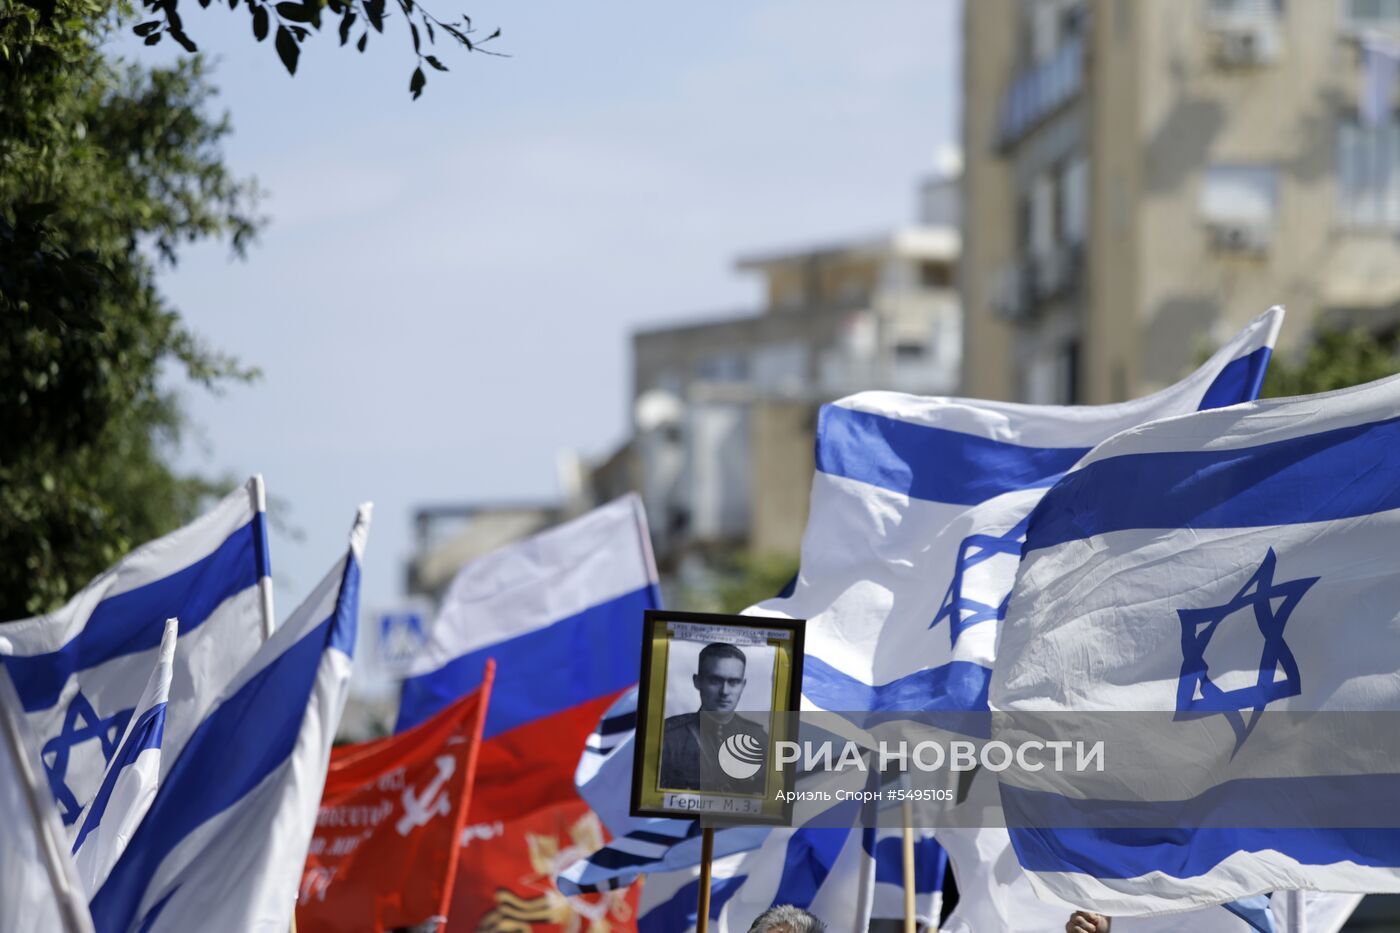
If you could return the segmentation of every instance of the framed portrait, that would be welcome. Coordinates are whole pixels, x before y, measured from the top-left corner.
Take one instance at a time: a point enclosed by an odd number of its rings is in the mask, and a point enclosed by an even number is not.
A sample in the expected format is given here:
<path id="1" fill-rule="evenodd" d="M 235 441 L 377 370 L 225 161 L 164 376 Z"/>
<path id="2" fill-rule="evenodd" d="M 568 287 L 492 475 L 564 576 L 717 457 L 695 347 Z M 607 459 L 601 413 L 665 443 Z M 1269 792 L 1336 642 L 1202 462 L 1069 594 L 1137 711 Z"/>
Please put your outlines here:
<path id="1" fill-rule="evenodd" d="M 721 823 L 750 822 L 784 824 L 791 820 L 791 803 L 782 799 L 796 778 L 792 770 L 785 772 L 776 765 L 775 743 L 786 740 L 800 706 L 804 620 L 651 610 L 645 612 L 638 707 L 638 737 L 633 769 L 631 811 L 633 816 L 688 817 Z"/>

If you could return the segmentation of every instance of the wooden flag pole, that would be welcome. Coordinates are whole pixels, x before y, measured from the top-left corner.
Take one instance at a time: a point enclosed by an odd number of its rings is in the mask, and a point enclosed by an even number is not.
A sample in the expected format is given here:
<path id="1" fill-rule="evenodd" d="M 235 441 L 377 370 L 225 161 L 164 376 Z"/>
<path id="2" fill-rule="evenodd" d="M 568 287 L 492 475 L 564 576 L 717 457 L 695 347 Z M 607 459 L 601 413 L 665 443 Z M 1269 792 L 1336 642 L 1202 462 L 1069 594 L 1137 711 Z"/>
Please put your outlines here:
<path id="1" fill-rule="evenodd" d="M 917 933 L 915 859 L 914 836 L 912 824 L 912 803 L 906 799 L 902 805 L 902 846 L 904 913 L 904 933 Z"/>
<path id="2" fill-rule="evenodd" d="M 696 933 L 707 933 L 710 908 L 711 882 L 711 867 L 713 852 L 714 831 L 712 827 L 705 827 L 702 831 L 702 845 L 696 927 Z"/>

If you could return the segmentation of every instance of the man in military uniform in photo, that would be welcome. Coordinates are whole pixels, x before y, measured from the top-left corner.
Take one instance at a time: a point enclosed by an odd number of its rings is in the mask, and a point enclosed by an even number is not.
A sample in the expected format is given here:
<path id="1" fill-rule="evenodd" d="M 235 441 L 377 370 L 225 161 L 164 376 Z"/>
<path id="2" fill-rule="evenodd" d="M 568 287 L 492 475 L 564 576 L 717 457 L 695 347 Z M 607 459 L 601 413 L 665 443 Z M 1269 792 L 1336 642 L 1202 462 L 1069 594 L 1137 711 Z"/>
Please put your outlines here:
<path id="1" fill-rule="evenodd" d="M 735 779 L 724 772 L 719 763 L 720 748 L 727 739 L 737 734 L 751 735 L 766 758 L 769 738 L 763 728 L 735 711 L 746 683 L 746 657 L 741 649 L 729 643 L 709 643 L 700 652 L 692 681 L 700 696 L 700 712 L 675 715 L 665 719 L 659 787 L 666 790 L 701 790 L 709 792 L 760 795 L 764 793 L 767 768 L 762 766 L 751 778 Z"/>

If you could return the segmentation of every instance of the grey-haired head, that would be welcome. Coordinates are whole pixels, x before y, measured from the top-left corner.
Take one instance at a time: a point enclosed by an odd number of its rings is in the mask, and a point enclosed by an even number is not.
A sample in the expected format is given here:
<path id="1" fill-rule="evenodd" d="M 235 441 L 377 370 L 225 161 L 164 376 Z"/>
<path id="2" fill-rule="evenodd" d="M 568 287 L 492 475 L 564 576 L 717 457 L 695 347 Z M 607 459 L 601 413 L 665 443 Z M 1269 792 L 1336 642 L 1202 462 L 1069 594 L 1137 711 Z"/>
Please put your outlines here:
<path id="1" fill-rule="evenodd" d="M 748 933 L 825 933 L 826 928 L 823 922 L 809 912 L 790 905 L 781 905 L 770 908 L 754 920 Z"/>

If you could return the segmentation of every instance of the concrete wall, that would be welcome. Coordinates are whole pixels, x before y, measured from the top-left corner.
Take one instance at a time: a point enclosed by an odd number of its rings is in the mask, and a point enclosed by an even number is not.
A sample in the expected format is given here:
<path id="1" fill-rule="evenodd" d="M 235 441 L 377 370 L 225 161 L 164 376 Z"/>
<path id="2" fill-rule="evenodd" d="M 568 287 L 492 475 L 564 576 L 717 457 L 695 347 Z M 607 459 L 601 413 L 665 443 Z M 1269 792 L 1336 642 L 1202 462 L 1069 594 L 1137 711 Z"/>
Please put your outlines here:
<path id="1" fill-rule="evenodd" d="M 754 404 L 751 417 L 752 439 L 752 523 L 749 547 L 756 554 L 798 555 L 808 513 L 813 472 L 817 405 L 801 402 L 767 401 Z"/>

